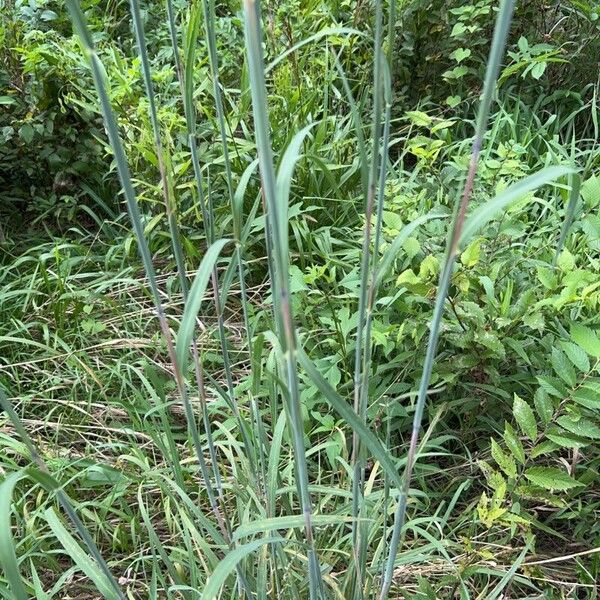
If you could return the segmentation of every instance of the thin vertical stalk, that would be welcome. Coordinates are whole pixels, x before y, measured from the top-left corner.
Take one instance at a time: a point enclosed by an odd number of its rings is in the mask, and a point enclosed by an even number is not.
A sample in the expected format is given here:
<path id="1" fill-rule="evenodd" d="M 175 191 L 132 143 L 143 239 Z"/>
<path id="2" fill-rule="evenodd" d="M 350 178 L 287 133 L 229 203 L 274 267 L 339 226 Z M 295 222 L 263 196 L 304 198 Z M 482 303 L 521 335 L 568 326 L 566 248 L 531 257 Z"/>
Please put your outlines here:
<path id="1" fill-rule="evenodd" d="M 236 244 L 234 254 L 234 260 L 237 264 L 243 319 L 250 364 L 252 364 L 252 340 L 248 310 L 249 306 L 245 282 L 245 271 L 243 261 L 243 249 L 241 244 L 242 234 L 240 227 L 241 219 L 236 217 L 235 194 L 233 188 L 232 171 L 225 124 L 225 116 L 219 74 L 219 67 L 214 26 L 215 20 L 214 0 L 202 0 L 205 32 L 213 86 L 213 93 L 225 168 L 226 180 L 231 212 L 233 219 L 233 233 Z M 252 393 L 250 400 L 257 432 L 259 461 L 261 466 L 261 472 L 263 483 L 265 476 L 264 466 L 260 440 L 261 419 L 255 399 Z"/>
<path id="2" fill-rule="evenodd" d="M 558 259 L 564 247 L 570 228 L 572 224 L 579 198 L 582 180 L 582 177 L 577 173 L 572 173 L 569 178 L 569 185 L 570 189 L 568 197 L 568 202 L 565 210 L 565 214 L 558 242 L 552 263 L 553 267 L 556 267 Z M 573 163 L 575 164 L 576 146 L 575 132 L 573 132 L 571 147 L 571 155 Z"/>
<path id="3" fill-rule="evenodd" d="M 385 95 L 385 111 L 383 141 L 382 146 L 384 154 L 380 169 L 379 194 L 376 233 L 374 248 L 374 260 L 378 261 L 382 226 L 386 176 L 387 172 L 387 154 L 391 125 L 391 112 L 393 97 L 393 62 L 395 39 L 396 17 L 397 12 L 396 1 L 391 1 L 390 6 L 387 37 L 388 45 L 386 58 L 389 75 L 386 80 Z M 382 504 L 384 517 L 382 537 L 384 550 L 387 538 L 387 521 L 386 517 L 388 508 L 390 483 L 388 477 L 384 474 L 384 495 Z M 378 271 L 377 267 L 378 262 L 374 262 L 371 289 L 369 296 L 371 300 L 367 328 L 367 337 L 370 341 L 371 317 L 375 301 Z M 364 370 L 368 379 L 370 373 L 370 365 L 372 346 L 369 342 Z M 389 447 L 391 431 L 389 418 L 386 418 L 386 447 Z M 387 417 L 389 403 L 386 402 L 385 412 Z"/>
<path id="4" fill-rule="evenodd" d="M 160 128 L 156 105 L 156 101 L 152 79 L 142 18 L 138 0 L 130 0 L 130 6 L 133 18 L 134 31 L 142 69 L 142 73 L 149 107 L 149 115 L 152 128 L 161 182 L 163 196 L 173 250 L 182 289 L 188 287 L 185 273 L 185 266 L 179 232 L 176 221 L 175 204 L 171 187 L 168 181 L 164 157 L 165 153 L 161 139 Z"/>
<path id="5" fill-rule="evenodd" d="M 195 49 L 197 41 L 199 14 L 194 3 L 191 10 L 185 46 L 184 83 L 184 106 L 189 146 L 191 154 L 197 192 L 203 218 L 207 240 L 210 245 L 213 241 L 212 230 L 210 225 L 211 215 L 208 211 L 204 190 L 202 171 L 200 165 L 196 140 L 196 113 L 193 98 Z M 237 400 L 235 397 L 233 381 L 231 373 L 231 364 L 224 321 L 224 313 L 222 307 L 218 273 L 215 265 L 211 277 L 213 295 L 218 324 L 218 332 L 229 400 L 230 405 L 240 429 L 243 443 L 247 454 L 252 475 L 256 477 L 256 471 L 253 448 L 248 435 L 246 426 L 241 417 Z"/>
<path id="6" fill-rule="evenodd" d="M 205 33 L 209 57 L 209 63 L 211 72 L 213 87 L 213 97 L 214 97 L 220 136 L 222 145 L 228 192 L 231 203 L 233 204 L 234 193 L 233 189 L 231 164 L 227 142 L 223 102 L 220 83 L 218 59 L 216 45 L 216 38 L 214 28 L 215 13 L 213 0 L 202 0 Z"/>
<path id="7" fill-rule="evenodd" d="M 171 40 L 177 79 L 179 84 L 182 99 L 184 95 L 183 80 L 183 73 L 181 60 L 181 56 L 179 52 L 179 47 L 177 35 L 177 30 L 175 20 L 175 14 L 172 0 L 166 0 L 167 18 L 168 27 Z"/>
<path id="8" fill-rule="evenodd" d="M 202 360 L 200 356 L 196 340 L 192 340 L 192 353 L 194 361 L 196 383 L 198 390 L 204 427 L 207 434 L 207 438 L 215 482 L 219 496 L 223 497 L 223 491 L 216 451 L 214 444 L 207 407 Z M 179 48 L 174 9 L 172 4 L 172 0 L 167 0 L 166 4 L 167 6 L 168 26 L 172 45 L 172 49 L 176 68 L 176 73 L 181 93 L 182 100 L 185 106 L 185 81 Z M 187 277 L 182 279 L 182 293 L 185 302 L 189 288 Z"/>
<path id="9" fill-rule="evenodd" d="M 479 156 L 487 128 L 489 113 L 514 8 L 515 0 L 503 0 L 497 18 L 489 57 L 487 65 L 482 97 L 479 109 L 470 163 L 459 206 L 450 231 L 447 246 L 445 262 L 440 276 L 427 347 L 413 420 L 412 432 L 394 524 L 386 568 L 383 579 L 379 599 L 384 600 L 387 596 L 392 580 L 395 560 L 406 515 L 406 508 L 412 473 L 416 460 L 416 452 L 427 393 L 436 354 L 442 316 L 455 261 L 458 254 L 460 240 L 479 162 Z"/>
<path id="10" fill-rule="evenodd" d="M 269 255 L 274 277 L 271 281 L 273 297 L 280 299 L 276 317 L 279 324 L 278 333 L 286 365 L 289 400 L 285 403 L 289 412 L 295 455 L 296 480 L 304 517 L 304 532 L 308 548 L 309 570 L 309 592 L 311 600 L 316 600 L 322 596 L 322 582 L 319 564 L 315 549 L 312 519 L 312 512 L 307 463 L 305 453 L 303 420 L 300 400 L 297 367 L 297 344 L 292 307 L 290 302 L 288 240 L 287 204 L 278 198 L 267 108 L 267 96 L 262 49 L 262 30 L 260 22 L 260 9 L 256 0 L 244 0 L 245 41 L 249 67 L 253 114 L 263 192 L 272 232 L 272 251 Z"/>
<path id="11" fill-rule="evenodd" d="M 568 203 L 565 211 L 565 215 L 555 253 L 552 262 L 552 266 L 555 267 L 566 242 L 569 231 L 572 224 L 580 193 L 581 183 L 581 176 L 578 174 L 572 174 L 569 178 L 569 185 L 570 187 Z"/>
<path id="12" fill-rule="evenodd" d="M 372 265 L 371 245 L 373 212 L 376 198 L 380 152 L 382 109 L 382 54 L 381 49 L 382 41 L 383 17 L 382 0 L 376 0 L 375 11 L 374 63 L 373 72 L 373 117 L 371 137 L 371 159 L 365 204 L 365 219 L 362 248 L 361 272 L 355 354 L 354 375 L 354 408 L 364 424 L 367 419 L 367 394 L 363 394 L 365 373 L 363 369 L 364 365 L 364 338 L 367 315 L 369 272 Z M 358 519 L 364 493 L 365 465 L 364 454 L 358 432 L 354 431 L 353 436 L 352 461 L 354 466 L 352 512 L 353 520 L 353 543 L 355 555 L 355 574 L 354 597 L 361 598 L 364 579 L 364 565 L 366 553 L 365 536 L 360 535 L 363 526 Z"/>
<path id="13" fill-rule="evenodd" d="M 377 196 L 377 209 L 370 282 L 367 297 L 367 301 L 365 320 L 364 345 L 362 369 L 362 379 L 360 392 L 361 410 L 361 417 L 366 425 L 369 391 L 369 387 L 372 351 L 372 339 L 371 341 L 373 314 L 377 292 L 378 269 L 385 194 L 385 184 L 387 173 L 387 148 L 389 143 L 391 124 L 391 88 L 389 74 L 385 79 L 385 109 L 384 124 L 381 148 L 381 155 Z M 364 519 L 357 526 L 362 534 L 358 536 L 358 553 L 360 569 L 356 572 L 364 572 L 366 565 L 366 546 L 368 531 L 368 520 Z M 359 457 L 361 463 L 361 477 L 360 484 L 364 487 L 364 457 Z"/>
<path id="14" fill-rule="evenodd" d="M 183 300 L 186 301 L 189 289 L 184 257 L 176 216 L 176 206 L 170 172 L 165 164 L 166 153 L 162 144 L 153 83 L 140 7 L 138 0 L 130 0 L 137 46 L 141 62 L 143 76 L 149 107 L 149 113 L 154 139 L 165 207 L 173 252 L 175 258 Z M 222 487 L 215 447 L 206 406 L 206 395 L 203 377 L 201 360 L 195 338 L 192 345 L 196 379 L 207 440 L 215 482 L 219 496 L 222 496 Z M 179 75 L 181 68 L 176 36 L 173 40 L 173 51 L 176 58 L 176 68 Z M 168 6 L 169 22 L 173 20 L 172 6 Z M 170 169 L 171 164 L 169 159 L 168 164 Z"/>
<path id="15" fill-rule="evenodd" d="M 361 175 L 361 184 L 363 195 L 366 198 L 368 187 L 369 167 L 367 161 L 367 155 L 362 122 L 359 109 L 336 51 L 332 48 L 331 50 L 337 71 L 342 82 L 342 86 L 348 102 L 356 137 L 359 164 Z"/>
<path id="16" fill-rule="evenodd" d="M 224 313 L 222 305 L 218 273 L 215 265 L 211 274 L 211 284 L 213 292 L 213 300 L 217 317 L 217 325 L 223 363 L 223 368 L 225 373 L 228 401 L 238 424 L 252 473 L 255 476 L 254 454 L 246 426 L 241 417 L 234 389 L 228 345 L 224 321 Z M 191 152 L 198 196 L 202 214 L 205 225 L 207 238 L 209 244 L 213 243 L 213 232 L 210 224 L 211 220 L 207 205 L 203 184 L 203 179 L 196 145 L 195 134 L 191 134 L 188 139 Z"/>
<path id="17" fill-rule="evenodd" d="M 377 210 L 371 272 L 371 279 L 367 296 L 366 320 L 365 325 L 365 344 L 362 373 L 361 401 L 364 405 L 366 424 L 366 415 L 371 364 L 372 348 L 371 338 L 373 314 L 377 291 L 378 269 L 385 196 L 385 183 L 387 178 L 388 150 L 391 126 L 391 113 L 393 97 L 392 81 L 393 59 L 393 51 L 395 36 L 396 3 L 391 1 L 387 35 L 388 49 L 386 61 L 382 63 L 384 71 L 384 98 L 385 108 L 383 134 L 381 146 L 381 156 L 379 168 L 379 179 L 377 193 Z M 363 572 L 366 567 L 366 548 L 368 520 L 361 524 L 363 536 L 359 536 L 359 561 Z M 364 485 L 364 475 L 360 485 Z"/>
<path id="18" fill-rule="evenodd" d="M 105 72 L 95 51 L 93 42 L 78 0 L 67 0 L 67 5 L 75 28 L 80 38 L 91 68 L 95 86 L 98 94 L 106 128 L 115 159 L 119 177 L 126 200 L 131 222 L 138 242 L 138 248 L 145 270 L 160 326 L 167 346 L 168 355 L 171 362 L 178 391 L 184 406 L 187 423 L 205 486 L 210 505 L 224 539 L 230 544 L 231 531 L 226 518 L 219 508 L 212 485 L 208 467 L 204 458 L 199 432 L 183 376 L 176 355 L 172 336 L 163 307 L 150 251 L 145 235 L 136 195 L 132 182 L 129 167 L 115 118 L 104 82 Z M 243 586 L 244 579 L 240 578 Z"/>

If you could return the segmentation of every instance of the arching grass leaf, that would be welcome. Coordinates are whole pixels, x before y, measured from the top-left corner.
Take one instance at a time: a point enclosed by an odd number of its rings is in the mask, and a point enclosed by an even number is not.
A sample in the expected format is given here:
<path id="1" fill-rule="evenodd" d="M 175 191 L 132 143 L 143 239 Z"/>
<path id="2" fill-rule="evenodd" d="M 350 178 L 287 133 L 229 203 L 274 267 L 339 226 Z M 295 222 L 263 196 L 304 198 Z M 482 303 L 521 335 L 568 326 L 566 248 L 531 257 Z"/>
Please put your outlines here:
<path id="1" fill-rule="evenodd" d="M 96 563 L 86 554 L 78 543 L 62 524 L 54 510 L 50 508 L 45 511 L 44 515 L 54 534 L 71 558 L 82 571 L 94 584 L 100 593 L 108 600 L 120 600 L 120 596 L 115 591 L 110 582 Z"/>
<path id="2" fill-rule="evenodd" d="M 15 542 L 12 534 L 11 513 L 13 491 L 16 485 L 24 476 L 24 472 L 18 471 L 7 476 L 0 485 L 0 563 L 9 582 L 12 594 L 15 600 L 28 600 L 28 595 L 23 585 L 21 576 L 15 551 Z"/>
<path id="3" fill-rule="evenodd" d="M 479 206 L 466 218 L 460 239 L 460 247 L 464 247 L 482 228 L 512 203 L 520 199 L 528 193 L 567 174 L 574 173 L 572 168 L 560 166 L 552 166 L 544 169 L 530 176 L 525 178 L 510 186 L 491 200 Z"/>
<path id="4" fill-rule="evenodd" d="M 402 479 L 391 455 L 371 430 L 364 425 L 362 421 L 348 402 L 341 397 L 322 376 L 310 359 L 300 347 L 297 351 L 299 361 L 311 379 L 332 407 L 361 438 L 373 455 L 380 463 L 392 481 L 400 488 L 402 487 Z"/>
<path id="5" fill-rule="evenodd" d="M 190 290 L 179 329 L 176 345 L 176 354 L 178 366 L 182 373 L 185 372 L 185 365 L 189 349 L 194 333 L 197 318 L 210 276 L 224 246 L 232 240 L 226 239 L 221 239 L 216 241 L 209 247 L 204 256 L 199 267 Z"/>
<path id="6" fill-rule="evenodd" d="M 210 576 L 202 593 L 202 600 L 214 600 L 218 595 L 221 588 L 241 560 L 265 544 L 285 541 L 279 538 L 266 538 L 253 541 L 238 547 L 232 550 L 220 561 L 215 569 Z"/>

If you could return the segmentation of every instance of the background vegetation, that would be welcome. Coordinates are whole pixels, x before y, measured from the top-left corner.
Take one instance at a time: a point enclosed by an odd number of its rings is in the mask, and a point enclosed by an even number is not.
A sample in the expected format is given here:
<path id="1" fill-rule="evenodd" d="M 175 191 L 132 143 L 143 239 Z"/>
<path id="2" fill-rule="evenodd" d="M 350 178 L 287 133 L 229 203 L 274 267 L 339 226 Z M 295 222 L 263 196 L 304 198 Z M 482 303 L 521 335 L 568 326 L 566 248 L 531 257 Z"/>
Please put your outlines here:
<path id="1" fill-rule="evenodd" d="M 394 4 L 347 0 L 264 2 L 257 22 L 252 3 L 80 1 L 90 34 L 78 20 L 77 3 L 48 0 L 0 0 L 0 312 L 0 376 L 5 412 L 0 418 L 0 594 L 5 598 L 384 598 L 597 598 L 600 567 L 600 161 L 598 121 L 600 6 L 581 0 L 517 2 L 494 84 L 493 31 L 509 24 L 495 1 L 408 0 Z M 478 111 L 485 131 L 463 237 L 457 213 L 470 164 Z M 430 338 L 443 308 L 439 344 Z"/>

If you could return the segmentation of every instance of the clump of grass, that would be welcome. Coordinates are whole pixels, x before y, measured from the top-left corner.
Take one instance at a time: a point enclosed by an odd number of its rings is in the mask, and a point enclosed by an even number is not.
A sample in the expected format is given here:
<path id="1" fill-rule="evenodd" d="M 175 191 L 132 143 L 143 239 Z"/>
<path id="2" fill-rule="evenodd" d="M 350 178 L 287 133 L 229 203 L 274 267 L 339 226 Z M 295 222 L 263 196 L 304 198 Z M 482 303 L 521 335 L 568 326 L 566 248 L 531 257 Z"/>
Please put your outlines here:
<path id="1" fill-rule="evenodd" d="M 19 480 L 26 477 L 38 482 L 55 496 L 96 563 L 87 562 L 78 545 L 58 522 L 50 508 L 46 514 L 55 524 L 53 529 L 63 543 L 68 542 L 74 558 L 82 567 L 87 576 L 91 579 L 105 598 L 123 600 L 125 596 L 111 572 L 109 567 L 86 527 L 78 515 L 71 501 L 51 474 L 46 464 L 3 390 L 0 388 L 0 405 L 7 414 L 21 440 L 27 448 L 31 460 L 36 468 L 14 472 L 0 484 L 0 518 L 4 524 L 4 534 L 0 539 L 0 559 L 10 583 L 12 592 L 17 600 L 25 600 L 29 597 L 23 585 L 15 552 L 15 543 L 11 532 L 10 517 L 10 507 L 14 488 Z"/>
<path id="2" fill-rule="evenodd" d="M 380 286 L 403 244 L 422 224 L 444 216 L 436 211 L 421 215 L 405 226 L 383 253 L 382 232 L 393 106 L 391 71 L 395 10 L 388 15 L 387 54 L 383 52 L 384 13 L 382 1 L 375 2 L 372 115 L 369 151 L 362 130 L 361 113 L 340 60 L 334 54 L 334 64 L 350 108 L 349 130 L 354 130 L 359 157 L 357 184 L 364 193 L 364 227 L 358 269 L 357 320 L 351 390 L 336 391 L 303 348 L 296 322 L 290 279 L 290 198 L 294 174 L 303 157 L 301 149 L 322 131 L 320 121 L 305 122 L 278 153 L 273 147 L 264 59 L 260 5 L 254 0 L 243 0 L 244 30 L 254 138 L 259 170 L 271 300 L 270 329 L 254 337 L 246 279 L 253 265 L 245 260 L 244 196 L 257 162 L 252 158 L 235 189 L 221 86 L 213 0 L 191 3 L 183 30 L 183 50 L 180 54 L 175 10 L 169 0 L 166 7 L 176 73 L 184 107 L 187 139 L 195 186 L 195 201 L 200 205 L 206 247 L 191 286 L 187 278 L 186 257 L 179 230 L 177 189 L 169 146 L 164 145 L 139 1 L 130 1 L 172 251 L 184 306 L 179 325 L 167 309 L 150 250 L 129 166 L 106 86 L 106 76 L 77 0 L 66 1 L 91 70 L 150 294 L 168 357 L 168 369 L 185 412 L 187 433 L 182 441 L 168 411 L 164 382 L 152 372 L 136 373 L 155 401 L 160 425 L 148 427 L 148 435 L 164 453 L 172 478 L 147 467 L 135 495 L 138 502 L 137 523 L 148 531 L 152 570 L 149 597 L 158 597 L 158 587 L 187 597 L 217 598 L 223 586 L 232 583 L 231 595 L 262 599 L 284 592 L 286 597 L 326 597 L 386 598 L 390 591 L 406 520 L 407 505 L 447 295 L 458 254 L 483 226 L 523 195 L 568 174 L 573 178 L 572 193 L 558 247 L 562 248 L 573 216 L 579 188 L 577 175 L 565 167 L 549 167 L 514 184 L 472 211 L 468 211 L 515 0 L 504 0 L 498 14 L 465 184 L 450 227 L 445 257 L 437 287 L 409 445 L 398 461 L 389 447 L 389 439 L 372 430 L 368 417 L 373 350 L 373 315 Z M 126 597 L 96 544 L 59 484 L 52 477 L 11 405 L 1 395 L 0 400 L 38 468 L 34 477 L 56 496 L 90 554 L 90 559 L 52 511 L 44 513 L 52 532 L 105 598 Z M 312 473 L 308 459 L 300 379 L 306 375 L 352 436 L 351 460 L 343 466 L 342 489 L 322 482 L 322 472 Z M 231 227 L 230 237 L 218 238 L 211 176 L 199 150 L 194 72 L 202 19 L 204 29 Z M 253 385 L 236 387 L 224 313 L 235 272 L 239 283 L 245 346 Z M 26 598 L 32 586 L 22 580 L 9 524 L 11 497 L 21 473 L 3 482 L 0 510 L 6 533 L 0 537 L 0 557 L 15 598 Z M 210 286 L 224 387 L 205 366 L 202 344 L 197 340 L 198 320 Z M 157 488 L 168 507 L 179 541 L 165 546 L 145 505 Z M 367 480 L 366 465 L 370 454 L 382 471 L 383 484 L 373 493 L 380 480 Z M 199 394 L 203 428 L 199 427 L 190 392 L 192 378 Z M 291 440 L 291 468 L 280 471 L 286 439 Z M 335 555 L 343 556 L 344 582 L 335 574 Z M 261 354 L 266 339 L 273 351 L 263 370 Z M 208 386 L 214 390 L 216 408 L 208 409 Z M 397 498 L 392 528 L 388 498 Z M 213 417 L 217 413 L 235 424 L 228 428 Z M 328 504 L 330 497 L 343 497 L 332 511 Z M 508 576 L 493 591 L 497 596 L 509 581 Z M 233 245 L 233 257 L 225 260 L 222 255 Z M 250 425 L 246 419 L 245 398 L 250 405 Z M 224 282 L 218 266 L 228 264 Z M 299 48 L 298 44 L 285 52 L 288 57 Z M 188 469 L 191 460 L 201 476 Z M 193 447 L 193 457 L 187 457 L 187 446 Z M 402 477 L 397 465 L 405 463 Z"/>
<path id="3" fill-rule="evenodd" d="M 246 50 L 248 58 L 254 122 L 262 187 L 266 213 L 266 235 L 269 240 L 268 258 L 277 334 L 285 367 L 287 400 L 285 404 L 292 431 L 295 456 L 296 479 L 304 518 L 304 532 L 308 550 L 308 563 L 309 591 L 311 600 L 316 600 L 323 595 L 321 573 L 315 547 L 312 519 L 312 506 L 304 440 L 304 429 L 301 406 L 296 352 L 298 344 L 290 295 L 288 231 L 288 197 L 291 174 L 300 148 L 302 137 L 308 133 L 306 129 L 300 132 L 297 144 L 291 146 L 293 152 L 284 154 L 278 178 L 276 179 L 269 131 L 270 127 L 267 109 L 267 96 L 264 71 L 259 5 L 254 0 L 244 0 L 244 9 Z"/>

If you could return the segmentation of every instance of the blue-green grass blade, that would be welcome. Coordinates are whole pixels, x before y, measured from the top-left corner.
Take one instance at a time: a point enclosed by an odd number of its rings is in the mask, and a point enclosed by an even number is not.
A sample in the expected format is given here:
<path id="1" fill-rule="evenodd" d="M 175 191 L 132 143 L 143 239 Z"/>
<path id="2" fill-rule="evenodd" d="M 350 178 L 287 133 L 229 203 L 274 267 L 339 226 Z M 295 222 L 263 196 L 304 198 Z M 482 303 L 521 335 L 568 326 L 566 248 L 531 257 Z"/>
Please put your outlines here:
<path id="1" fill-rule="evenodd" d="M 234 229 L 240 232 L 240 239 L 236 240 L 238 242 L 243 243 L 243 207 L 244 199 L 248 185 L 252 176 L 257 168 L 258 164 L 258 159 L 254 159 L 246 168 L 242 174 L 234 193 L 234 198 L 232 206 L 232 215 L 235 222 Z"/>
<path id="2" fill-rule="evenodd" d="M 25 477 L 25 473 L 21 471 L 17 471 L 7 476 L 0 485 L 0 562 L 10 585 L 11 592 L 14 596 L 14 600 L 28 600 L 29 597 L 23 584 L 15 551 L 15 542 L 12 533 L 11 512 L 13 492 L 16 485 L 19 481 Z"/>
<path id="3" fill-rule="evenodd" d="M 570 184 L 570 188 L 569 197 L 564 219 L 562 226 L 553 261 L 553 265 L 556 265 L 558 258 L 564 247 L 572 223 L 579 198 L 582 180 L 581 176 L 577 173 L 571 173 L 569 178 Z"/>
<path id="4" fill-rule="evenodd" d="M 120 597 L 113 588 L 103 572 L 88 556 L 83 550 L 75 539 L 66 529 L 52 508 L 48 508 L 44 513 L 45 518 L 52 531 L 63 547 L 70 558 L 74 561 L 77 566 L 94 584 L 103 597 L 109 600 L 119 600 Z"/>
<path id="5" fill-rule="evenodd" d="M 185 370 L 185 366 L 188 353 L 193 337 L 197 318 L 206 290 L 209 281 L 221 252 L 223 249 L 231 240 L 227 239 L 220 239 L 213 243 L 208 249 L 204 255 L 190 289 L 178 333 L 176 345 L 176 353 L 177 361 L 183 371 Z"/>
<path id="6" fill-rule="evenodd" d="M 416 459 L 417 447 L 429 384 L 435 360 L 440 327 L 455 260 L 461 243 L 470 238 L 464 235 L 463 228 L 479 162 L 479 157 L 488 123 L 489 112 L 496 87 L 496 83 L 514 10 L 515 0 L 501 0 L 501 5 L 496 20 L 492 42 L 487 64 L 482 97 L 478 113 L 470 163 L 461 198 L 449 235 L 444 266 L 440 275 L 425 357 L 413 419 L 413 425 L 398 505 L 396 510 L 386 565 L 382 580 L 379 599 L 384 600 L 387 596 L 392 580 L 396 556 L 405 520 L 408 494 L 413 470 Z M 475 211 L 478 215 L 470 217 L 469 231 L 471 235 L 488 221 L 493 211 L 488 206 L 487 210 Z"/>
<path id="7" fill-rule="evenodd" d="M 183 87 L 183 73 L 176 26 L 175 19 L 175 12 L 172 0 L 166 0 L 167 16 L 167 20 L 171 42 L 177 77 L 183 97 L 184 92 Z"/>
<path id="8" fill-rule="evenodd" d="M 193 98 L 194 94 L 194 78 L 195 54 L 199 29 L 200 11 L 197 4 L 193 3 L 190 8 L 188 21 L 184 36 L 184 95 L 183 100 L 188 132 L 189 135 L 194 135 L 196 131 L 196 115 Z"/>
<path id="9" fill-rule="evenodd" d="M 388 450 L 384 448 L 377 436 L 367 427 L 346 400 L 341 397 L 324 378 L 302 348 L 298 348 L 297 352 L 299 362 L 321 393 L 324 398 L 353 431 L 357 433 L 376 459 L 379 461 L 386 473 L 396 486 L 401 487 L 402 481 L 395 462 Z"/>
<path id="10" fill-rule="evenodd" d="M 265 74 L 267 74 L 288 56 L 302 47 L 306 45 L 319 40 L 325 37 L 341 35 L 353 35 L 365 37 L 369 37 L 366 33 L 352 28 L 340 27 L 334 28 L 328 27 L 298 42 L 287 49 L 265 67 Z"/>
<path id="11" fill-rule="evenodd" d="M 305 454 L 303 417 L 299 389 L 296 352 L 297 342 L 290 296 L 289 269 L 289 256 L 285 253 L 280 232 L 287 231 L 287 216 L 280 213 L 271 143 L 262 43 L 262 28 L 260 18 L 260 5 L 254 0 L 244 0 L 244 30 L 246 54 L 248 59 L 254 125 L 263 193 L 267 212 L 266 227 L 269 270 L 273 295 L 276 328 L 285 358 L 285 368 L 289 398 L 286 407 L 288 411 L 295 454 L 296 481 L 305 519 L 304 533 L 308 549 L 308 569 L 309 593 L 311 600 L 317 600 L 323 596 L 321 572 L 314 544 L 311 498 L 309 490 L 308 468 Z"/>
<path id="12" fill-rule="evenodd" d="M 553 166 L 541 170 L 513 184 L 492 199 L 479 206 L 466 218 L 458 246 L 463 247 L 488 223 L 511 204 L 522 198 L 528 193 L 565 175 L 574 174 L 574 169 L 564 166 Z"/>
<path id="13" fill-rule="evenodd" d="M 300 528 L 304 526 L 304 515 L 288 515 L 284 516 L 267 518 L 249 522 L 238 527 L 233 536 L 233 540 L 237 541 L 245 537 L 261 533 L 283 529 L 289 529 Z M 336 515 L 315 515 L 313 518 L 313 525 L 318 526 L 334 525 L 352 522 L 352 518 L 348 516 Z"/>
<path id="14" fill-rule="evenodd" d="M 367 195 L 368 179 L 369 173 L 366 146 L 363 129 L 363 125 L 359 107 L 354 97 L 345 72 L 337 55 L 334 50 L 333 54 L 336 68 L 338 72 L 347 101 L 349 105 L 354 127 L 358 152 L 358 157 L 361 174 L 361 180 L 363 196 Z"/>
<path id="15" fill-rule="evenodd" d="M 247 556 L 266 544 L 285 541 L 277 538 L 266 538 L 255 540 L 243 545 L 239 546 L 227 553 L 217 566 L 210 576 L 202 593 L 202 600 L 214 600 L 219 594 L 221 588 L 236 568 L 239 563 Z"/>
<path id="16" fill-rule="evenodd" d="M 300 152 L 304 141 L 309 132 L 316 124 L 316 122 L 308 125 L 294 135 L 287 147 L 281 159 L 277 174 L 276 186 L 278 203 L 278 210 L 281 216 L 280 223 L 280 230 L 276 233 L 280 238 L 279 242 L 283 251 L 285 257 L 288 255 L 288 222 L 289 198 L 293 173 L 296 165 L 300 157 Z"/>
<path id="17" fill-rule="evenodd" d="M 133 18 L 134 30 L 146 93 L 146 97 L 148 101 L 149 115 L 153 133 L 161 181 L 166 213 L 173 252 L 184 298 L 187 292 L 187 281 L 184 256 L 181 239 L 177 225 L 175 201 L 171 172 L 171 161 L 161 140 L 161 133 L 157 110 L 156 98 L 153 85 L 150 64 L 148 56 L 146 39 L 140 7 L 139 0 L 130 0 L 130 5 Z"/>
<path id="18" fill-rule="evenodd" d="M 152 258 L 146 237 L 130 172 L 123 145 L 119 135 L 117 124 L 112 108 L 105 83 L 106 76 L 103 67 L 96 54 L 91 36 L 78 0 L 65 0 L 75 29 L 81 40 L 84 51 L 88 59 L 99 99 L 110 144 L 114 154 L 119 177 L 126 200 L 130 218 L 138 244 L 138 250 L 141 256 L 163 335 L 166 341 L 170 360 L 173 365 L 177 387 L 184 406 L 187 423 L 204 481 L 212 510 L 224 535 L 228 536 L 228 522 L 219 509 L 210 479 L 208 468 L 204 458 L 198 428 L 181 369 L 178 364 L 172 337 L 163 307 Z M 192 22 L 188 30 L 186 52 L 193 55 L 193 49 L 197 32 L 197 11 L 192 10 L 191 17 Z M 191 110 L 186 112 L 189 124 L 193 127 L 196 115 Z M 193 96 L 193 80 L 190 86 L 190 96 Z"/>

